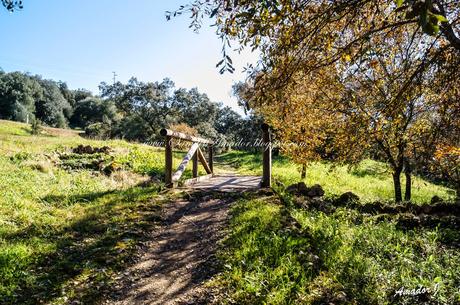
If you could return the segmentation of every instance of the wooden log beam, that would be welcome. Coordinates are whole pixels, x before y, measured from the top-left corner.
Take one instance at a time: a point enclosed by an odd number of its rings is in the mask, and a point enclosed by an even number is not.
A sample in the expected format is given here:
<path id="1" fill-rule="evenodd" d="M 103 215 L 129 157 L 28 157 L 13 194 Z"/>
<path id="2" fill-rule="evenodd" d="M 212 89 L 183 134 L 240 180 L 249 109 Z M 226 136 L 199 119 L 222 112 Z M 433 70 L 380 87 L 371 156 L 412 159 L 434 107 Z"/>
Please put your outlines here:
<path id="1" fill-rule="evenodd" d="M 167 129 L 161 129 L 160 133 L 161 135 L 166 137 L 168 136 L 173 138 L 180 139 L 193 142 L 195 143 L 208 144 L 213 144 L 213 141 L 193 136 Z"/>
<path id="2" fill-rule="evenodd" d="M 166 187 L 170 187 L 171 188 L 173 187 L 172 172 L 173 160 L 173 156 L 171 143 L 171 139 L 168 135 L 165 140 L 166 140 L 165 145 L 165 181 Z"/>
<path id="3" fill-rule="evenodd" d="M 206 159 L 201 150 L 199 148 L 197 151 L 198 157 L 204 168 L 207 173 L 208 174 L 212 174 L 212 171 L 208 164 Z"/>
<path id="4" fill-rule="evenodd" d="M 194 143 L 182 161 L 177 170 L 172 177 L 172 181 L 175 182 L 177 182 L 180 178 L 185 170 L 189 162 L 192 158 L 199 148 L 199 144 L 198 143 Z"/>
<path id="5" fill-rule="evenodd" d="M 208 146 L 208 157 L 209 167 L 211 171 L 212 174 L 213 172 L 213 146 L 214 145 L 210 144 Z"/>
<path id="6" fill-rule="evenodd" d="M 193 156 L 192 160 L 193 164 L 192 162 L 193 167 L 192 170 L 192 174 L 193 178 L 199 177 L 198 176 L 198 155 L 196 151 Z"/>
<path id="7" fill-rule="evenodd" d="M 264 143 L 263 152 L 263 168 L 262 187 L 267 187 L 267 188 L 271 187 L 271 174 L 272 160 L 271 149 L 272 151 L 271 142 L 271 137 L 268 125 L 264 123 L 263 125 L 262 123 L 263 139 L 263 145 Z"/>

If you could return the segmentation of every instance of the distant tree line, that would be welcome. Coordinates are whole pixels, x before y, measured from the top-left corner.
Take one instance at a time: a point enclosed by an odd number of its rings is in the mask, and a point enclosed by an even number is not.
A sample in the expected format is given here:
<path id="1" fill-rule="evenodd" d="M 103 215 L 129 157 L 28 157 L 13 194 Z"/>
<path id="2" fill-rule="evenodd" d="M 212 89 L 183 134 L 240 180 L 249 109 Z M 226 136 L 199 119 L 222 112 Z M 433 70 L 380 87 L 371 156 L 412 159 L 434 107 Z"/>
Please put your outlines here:
<path id="1" fill-rule="evenodd" d="M 48 126 L 62 128 L 75 128 L 84 130 L 88 136 L 99 138 L 122 138 L 133 141 L 147 141 L 156 140 L 161 128 L 179 128 L 189 127 L 198 135 L 217 140 L 221 143 L 233 143 L 242 138 L 246 141 L 256 141 L 260 136 L 260 119 L 252 115 L 244 118 L 227 106 L 211 101 L 207 95 L 199 92 L 196 88 L 191 89 L 177 88 L 169 78 L 159 82 L 142 82 L 133 77 L 127 83 L 117 82 L 113 84 L 100 83 L 100 96 L 93 95 L 90 91 L 84 89 L 70 90 L 65 82 L 44 79 L 40 76 L 17 72 L 6 73 L 0 70 L 0 119 L 32 123 L 36 121 Z"/>

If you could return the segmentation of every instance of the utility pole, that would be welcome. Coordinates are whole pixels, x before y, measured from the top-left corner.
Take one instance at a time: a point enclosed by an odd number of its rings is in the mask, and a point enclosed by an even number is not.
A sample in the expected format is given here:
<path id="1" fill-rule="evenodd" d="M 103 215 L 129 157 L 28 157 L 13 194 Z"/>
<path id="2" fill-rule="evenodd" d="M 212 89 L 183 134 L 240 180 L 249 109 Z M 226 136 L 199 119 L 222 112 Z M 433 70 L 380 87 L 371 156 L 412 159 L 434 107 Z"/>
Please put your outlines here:
<path id="1" fill-rule="evenodd" d="M 113 73 L 113 84 L 115 84 L 116 80 L 117 75 L 118 76 L 115 71 L 111 72 Z"/>

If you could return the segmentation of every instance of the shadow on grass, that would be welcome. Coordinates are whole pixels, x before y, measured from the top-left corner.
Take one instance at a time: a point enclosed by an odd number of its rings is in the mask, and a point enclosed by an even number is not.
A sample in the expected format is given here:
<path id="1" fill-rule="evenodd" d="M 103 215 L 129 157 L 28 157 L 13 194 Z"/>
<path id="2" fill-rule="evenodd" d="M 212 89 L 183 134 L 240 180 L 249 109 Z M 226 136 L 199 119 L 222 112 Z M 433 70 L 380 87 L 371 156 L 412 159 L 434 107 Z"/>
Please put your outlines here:
<path id="1" fill-rule="evenodd" d="M 140 242 L 146 239 L 146 232 L 160 220 L 160 204 L 151 196 L 155 194 L 154 188 L 133 187 L 128 190 L 77 195 L 73 200 L 93 203 L 79 219 L 58 230 L 49 232 L 32 228 L 28 228 L 21 232 L 5 237 L 9 242 L 24 242 L 24 238 L 39 240 L 43 243 L 52 244 L 52 250 L 35 258 L 33 264 L 22 271 L 24 276 L 17 278 L 17 289 L 11 296 L 0 297 L 0 304 L 30 304 L 49 303 L 61 297 L 65 304 L 77 299 L 82 304 L 91 304 L 96 303 L 111 284 L 111 276 L 129 265 Z M 65 198 L 54 197 L 45 199 L 59 201 Z"/>
<path id="2" fill-rule="evenodd" d="M 358 166 L 351 169 L 350 172 L 353 175 L 361 178 L 368 177 L 368 176 L 377 178 L 381 179 L 385 179 L 389 177 L 390 174 L 388 169 L 376 162 L 375 163 L 358 165 Z"/>
<path id="3" fill-rule="evenodd" d="M 229 249 L 223 255 L 228 267 L 219 279 L 225 283 L 226 294 L 232 302 L 239 304 L 262 304 L 280 301 L 281 303 L 330 304 L 348 304 L 355 300 L 367 302 L 367 287 L 359 283 L 369 282 L 365 272 L 361 272 L 364 265 L 350 256 L 349 265 L 344 265 L 342 270 L 330 270 L 327 262 L 330 256 L 337 256 L 341 248 L 336 236 L 324 234 L 320 231 L 313 233 L 307 228 L 302 228 L 301 224 L 291 216 L 290 208 L 278 203 L 276 197 L 265 197 L 263 201 L 257 200 L 250 203 L 246 201 L 239 204 L 232 211 L 232 218 L 231 233 L 225 242 L 225 246 Z M 333 273 L 335 278 L 333 281 L 328 273 Z M 309 297 L 304 294 L 312 292 Z"/>

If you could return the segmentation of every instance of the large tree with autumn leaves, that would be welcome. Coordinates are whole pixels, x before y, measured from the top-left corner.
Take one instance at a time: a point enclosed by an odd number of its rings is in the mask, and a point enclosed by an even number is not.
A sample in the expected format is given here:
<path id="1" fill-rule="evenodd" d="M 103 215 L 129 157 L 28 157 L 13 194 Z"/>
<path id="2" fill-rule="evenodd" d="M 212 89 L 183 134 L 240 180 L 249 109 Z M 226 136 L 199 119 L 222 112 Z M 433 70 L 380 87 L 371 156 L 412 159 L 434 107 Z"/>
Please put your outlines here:
<path id="1" fill-rule="evenodd" d="M 251 68 L 246 92 L 241 92 L 249 107 L 264 115 L 284 141 L 303 142 L 302 146 L 288 146 L 284 150 L 300 163 L 324 157 L 350 162 L 360 161 L 368 152 L 370 147 L 377 148 L 392 167 L 395 186 L 395 200 L 403 200 L 399 176 L 404 171 L 408 180 L 405 199 L 410 200 L 410 178 L 414 164 L 429 163 L 438 144 L 440 130 L 445 130 L 447 121 L 458 119 L 454 101 L 458 99 L 458 92 L 450 90 L 448 99 L 444 88 L 455 81 L 460 60 L 459 17 L 460 9 L 456 1 L 382 1 L 359 0 L 327 1 L 288 1 L 284 0 L 262 1 L 196 1 L 171 14 L 179 14 L 189 9 L 193 18 L 192 25 L 198 28 L 203 17 L 207 15 L 215 20 L 217 31 L 226 46 L 223 58 L 218 64 L 222 72 L 234 70 L 227 49 L 233 39 L 242 47 L 257 48 L 261 54 L 259 65 Z M 449 141 L 450 147 L 456 148 L 459 142 Z"/>
<path id="2" fill-rule="evenodd" d="M 413 30 L 401 32 L 396 30 L 381 37 L 379 42 L 370 48 L 366 58 L 358 62 L 353 62 L 348 58 L 344 57 L 332 66 L 318 69 L 308 74 L 299 72 L 292 75 L 289 84 L 276 90 L 276 94 L 259 98 L 266 89 L 263 78 L 270 78 L 269 72 L 259 74 L 247 91 L 240 93 L 251 108 L 263 115 L 285 142 L 302 143 L 302 145 L 287 145 L 282 149 L 297 162 L 303 164 L 309 161 L 326 158 L 349 163 L 356 163 L 369 156 L 370 151 L 378 151 L 382 159 L 386 160 L 392 169 L 396 201 L 402 201 L 402 192 L 400 177 L 404 170 L 406 177 L 405 200 L 411 200 L 411 173 L 418 156 L 435 146 L 439 142 L 436 137 L 427 143 L 427 134 L 433 133 L 435 118 L 446 116 L 441 112 L 438 94 L 432 90 L 431 85 L 436 79 L 439 67 L 427 65 L 421 74 L 417 71 L 424 56 L 420 49 L 412 47 L 414 43 L 422 47 L 427 37 Z"/>

